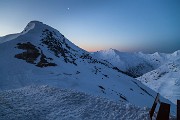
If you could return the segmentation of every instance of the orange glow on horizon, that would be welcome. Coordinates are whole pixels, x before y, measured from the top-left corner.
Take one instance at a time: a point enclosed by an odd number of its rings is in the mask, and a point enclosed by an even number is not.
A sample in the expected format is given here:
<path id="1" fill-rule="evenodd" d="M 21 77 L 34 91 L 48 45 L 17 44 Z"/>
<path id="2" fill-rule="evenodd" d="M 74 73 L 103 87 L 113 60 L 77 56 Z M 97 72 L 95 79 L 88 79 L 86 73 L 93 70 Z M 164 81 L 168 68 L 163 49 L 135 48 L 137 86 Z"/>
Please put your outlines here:
<path id="1" fill-rule="evenodd" d="M 131 49 L 133 48 L 129 49 L 131 48 L 119 47 L 97 47 L 85 46 L 81 46 L 81 48 L 89 52 L 94 52 L 102 50 L 107 50 L 111 48 L 114 49 L 118 50 L 122 52 L 135 52 L 140 50 L 137 49 Z"/>
<path id="2" fill-rule="evenodd" d="M 98 47 L 100 48 L 96 47 L 89 47 L 85 46 L 87 47 L 80 47 L 83 49 L 89 52 L 94 52 L 102 50 L 106 49 L 102 47 L 103 48 Z"/>

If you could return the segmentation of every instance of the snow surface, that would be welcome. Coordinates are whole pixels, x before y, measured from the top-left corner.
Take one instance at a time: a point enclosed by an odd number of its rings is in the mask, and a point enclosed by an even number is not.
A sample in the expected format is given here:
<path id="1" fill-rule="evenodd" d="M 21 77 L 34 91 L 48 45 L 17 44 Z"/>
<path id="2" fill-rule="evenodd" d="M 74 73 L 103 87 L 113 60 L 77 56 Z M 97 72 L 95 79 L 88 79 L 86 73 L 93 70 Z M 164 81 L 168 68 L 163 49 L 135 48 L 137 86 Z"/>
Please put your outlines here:
<path id="1" fill-rule="evenodd" d="M 30 86 L 22 88 L 13 90 L 4 91 L 0 91 L 0 120 L 16 120 L 14 119 L 21 120 L 77 120 L 132 120 L 149 120 L 149 109 L 144 107 L 144 108 L 137 107 L 133 105 L 129 104 L 122 103 L 110 101 L 106 99 L 89 95 L 81 92 L 77 92 L 72 90 L 53 88 L 48 86 Z M 156 114 L 155 112 L 153 119 L 155 119 Z M 171 119 L 173 119 L 172 117 L 171 115 Z"/>
<path id="2" fill-rule="evenodd" d="M 0 90 L 7 90 L 12 89 L 19 88 L 31 85 L 47 85 L 60 88 L 72 89 L 84 92 L 92 95 L 104 97 L 111 100 L 116 101 L 134 104 L 134 105 L 142 107 L 146 106 L 151 107 L 156 96 L 156 92 L 150 89 L 137 80 L 129 76 L 125 73 L 120 70 L 109 62 L 101 59 L 97 56 L 86 51 L 78 47 L 71 42 L 66 38 L 57 30 L 49 26 L 37 21 L 33 21 L 28 24 L 23 33 L 18 37 L 12 40 L 0 44 Z M 176 115 L 176 106 L 169 101 L 161 97 L 161 101 L 171 104 L 171 113 Z"/>

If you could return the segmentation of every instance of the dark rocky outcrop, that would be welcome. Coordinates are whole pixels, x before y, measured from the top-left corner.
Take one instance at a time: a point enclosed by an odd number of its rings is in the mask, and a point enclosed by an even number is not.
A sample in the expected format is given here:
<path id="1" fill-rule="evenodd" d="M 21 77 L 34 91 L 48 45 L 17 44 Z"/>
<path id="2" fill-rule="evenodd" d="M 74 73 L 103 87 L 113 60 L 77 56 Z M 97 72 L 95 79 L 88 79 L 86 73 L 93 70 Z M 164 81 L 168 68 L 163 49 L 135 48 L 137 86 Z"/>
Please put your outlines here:
<path id="1" fill-rule="evenodd" d="M 54 63 L 48 62 L 48 60 L 50 61 L 54 60 L 52 58 L 48 58 L 43 54 L 42 50 L 39 50 L 41 49 L 36 47 L 36 46 L 29 42 L 25 43 L 18 43 L 16 48 L 20 49 L 25 50 L 24 52 L 17 54 L 13 57 L 24 60 L 28 63 L 34 64 L 38 67 L 45 67 L 52 66 L 56 66 L 56 64 Z M 38 57 L 40 57 L 40 59 L 38 63 L 37 60 L 38 62 Z"/>

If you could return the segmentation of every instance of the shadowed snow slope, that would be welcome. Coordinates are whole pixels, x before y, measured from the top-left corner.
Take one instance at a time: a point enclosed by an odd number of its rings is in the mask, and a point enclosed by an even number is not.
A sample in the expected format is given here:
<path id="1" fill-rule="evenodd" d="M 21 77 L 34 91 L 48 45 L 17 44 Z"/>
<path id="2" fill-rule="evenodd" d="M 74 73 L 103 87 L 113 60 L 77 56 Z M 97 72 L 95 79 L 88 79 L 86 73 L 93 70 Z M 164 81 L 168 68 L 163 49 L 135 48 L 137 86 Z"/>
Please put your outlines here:
<path id="1" fill-rule="evenodd" d="M 133 105 L 129 104 L 113 102 L 99 97 L 94 97 L 84 93 L 80 92 L 71 91 L 71 90 L 52 88 L 47 86 L 31 86 L 27 87 L 13 90 L 3 91 L 0 92 L 0 120 L 16 120 L 14 119 L 21 120 L 149 120 L 149 112 L 148 114 L 149 109 L 137 107 Z"/>
<path id="2" fill-rule="evenodd" d="M 12 40 L 8 40 L 5 42 L 0 44 L 0 90 L 5 90 L 19 88 L 26 86 L 33 85 L 46 85 L 69 89 L 76 89 L 74 90 L 85 92 L 89 94 L 96 95 L 107 98 L 111 100 L 117 101 L 121 101 L 143 107 L 146 106 L 151 107 L 157 93 L 147 87 L 137 80 L 129 76 L 110 63 L 104 60 L 99 59 L 94 55 L 78 47 L 71 42 L 66 38 L 57 30 L 41 22 L 35 21 L 31 21 L 26 27 L 22 33 L 16 38 Z M 167 102 L 171 104 L 171 113 L 175 114 L 175 105 L 169 101 L 161 97 L 161 101 Z"/>

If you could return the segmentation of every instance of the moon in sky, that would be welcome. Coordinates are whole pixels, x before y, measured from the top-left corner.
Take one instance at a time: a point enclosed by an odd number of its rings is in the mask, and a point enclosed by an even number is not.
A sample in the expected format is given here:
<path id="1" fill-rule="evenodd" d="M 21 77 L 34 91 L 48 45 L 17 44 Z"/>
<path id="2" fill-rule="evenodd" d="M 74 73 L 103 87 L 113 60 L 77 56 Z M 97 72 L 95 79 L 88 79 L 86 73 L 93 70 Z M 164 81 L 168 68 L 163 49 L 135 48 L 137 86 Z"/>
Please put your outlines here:
<path id="1" fill-rule="evenodd" d="M 67 8 L 68 11 L 70 8 Z"/>

